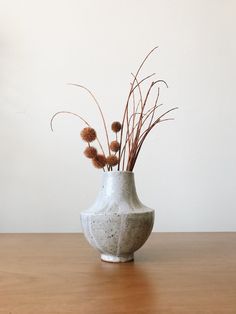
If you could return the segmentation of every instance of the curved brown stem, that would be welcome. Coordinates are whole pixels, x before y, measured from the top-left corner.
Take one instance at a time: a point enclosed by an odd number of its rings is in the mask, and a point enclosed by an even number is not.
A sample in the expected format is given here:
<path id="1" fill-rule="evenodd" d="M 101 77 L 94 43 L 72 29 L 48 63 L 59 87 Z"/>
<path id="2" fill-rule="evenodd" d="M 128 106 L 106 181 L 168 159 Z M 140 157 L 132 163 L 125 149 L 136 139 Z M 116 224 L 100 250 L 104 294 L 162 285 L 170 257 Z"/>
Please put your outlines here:
<path id="1" fill-rule="evenodd" d="M 152 74 L 143 78 L 141 81 L 138 81 L 137 77 L 132 73 L 131 74 L 133 77 L 133 83 L 131 83 L 131 88 L 132 86 L 132 84 L 137 83 L 133 89 L 132 87 L 131 95 L 134 95 L 134 91 L 137 87 L 139 92 L 140 98 L 141 107 L 143 107 L 143 103 L 142 92 L 140 87 L 143 82 L 148 79 L 155 75 L 155 73 Z M 123 164 L 122 168 L 124 171 L 125 160 L 126 150 L 126 146 L 128 143 L 129 151 L 129 158 L 127 159 L 130 159 L 131 152 L 133 149 L 134 140 L 132 138 L 132 147 L 130 150 L 131 145 L 130 141 L 131 140 L 127 141 L 127 138 L 129 138 L 129 123 L 127 122 L 126 138 L 125 142 L 125 146 L 123 150 Z M 127 106 L 126 121 L 128 118 L 128 108 Z M 138 102 L 136 109 L 136 113 L 137 112 L 139 104 Z M 120 161 L 122 158 L 122 156 L 120 156 Z M 134 136 L 134 133 L 133 134 Z"/>
<path id="2" fill-rule="evenodd" d="M 178 109 L 178 107 L 175 107 L 165 112 L 153 122 L 151 126 L 146 129 L 140 136 L 140 140 L 143 136 L 144 135 L 148 132 L 149 133 L 150 131 L 156 124 L 157 123 L 168 120 L 166 119 L 162 119 L 161 121 L 162 116 L 163 117 L 170 112 L 174 110 Z M 167 119 L 170 120 L 174 120 L 171 118 Z"/>
<path id="3" fill-rule="evenodd" d="M 91 127 L 91 126 L 84 118 L 77 114 L 69 111 L 58 111 L 60 112 L 56 112 L 52 117 L 50 121 L 50 125 L 52 132 L 53 130 L 53 122 L 56 116 L 60 114 L 69 114 L 73 115 L 77 117 L 81 120 L 89 127 Z M 96 139 L 100 148 L 102 151 L 105 156 L 105 153 L 101 143 L 98 137 Z"/>
<path id="4" fill-rule="evenodd" d="M 136 133 L 133 146 L 132 148 L 132 152 L 129 157 L 129 161 L 128 162 L 127 167 L 128 169 L 131 162 L 132 162 L 133 156 L 135 156 L 138 145 L 140 133 L 141 132 L 143 116 L 144 109 L 147 103 L 148 98 L 153 87 L 158 81 L 153 81 L 150 85 L 148 89 L 144 100 L 141 107 L 141 113 L 139 119 Z"/>
<path id="5" fill-rule="evenodd" d="M 86 90 L 91 96 L 95 102 L 99 110 L 100 114 L 102 118 L 103 123 L 106 135 L 107 143 L 109 153 L 110 155 L 109 139 L 108 132 L 105 119 L 100 105 L 98 101 L 92 92 L 86 87 L 82 85 L 73 83 L 68 83 L 68 85 L 70 85 L 74 86 L 79 87 Z"/>
<path id="6" fill-rule="evenodd" d="M 161 120 L 162 116 L 163 117 L 170 112 L 174 110 L 178 109 L 178 107 L 175 107 L 169 110 L 164 113 L 159 117 L 153 123 L 146 131 L 144 131 L 140 137 L 141 140 L 138 145 L 137 148 L 136 152 L 133 158 L 131 163 L 130 164 L 129 171 L 132 171 L 134 167 L 138 156 L 142 146 L 146 138 L 149 133 L 158 123 L 163 122 L 169 120 L 173 120 L 173 118 L 163 119 Z"/>
<path id="7" fill-rule="evenodd" d="M 161 106 L 162 105 L 161 103 L 158 107 L 155 103 L 155 106 L 154 106 L 148 110 L 144 115 L 143 113 L 143 117 L 145 117 L 145 118 L 142 124 L 142 126 L 145 122 L 156 108 Z M 136 127 L 137 127 L 138 123 L 138 121 L 132 129 L 131 133 L 129 134 L 129 138 L 127 138 L 123 148 L 121 152 L 121 156 L 123 155 L 126 143 L 131 139 Z M 129 120 L 131 124 L 131 122 L 132 116 L 135 115 L 139 115 L 142 113 L 137 113 L 137 112 L 131 115 Z"/>
<path id="8" fill-rule="evenodd" d="M 63 113 L 68 114 L 70 114 L 76 116 L 82 120 L 86 125 L 90 127 L 89 123 L 83 118 L 79 115 L 75 113 L 68 111 L 58 111 L 60 112 L 56 112 L 52 117 L 50 120 L 50 127 L 53 132 L 53 121 L 56 116 Z"/>
<path id="9" fill-rule="evenodd" d="M 129 168 L 132 170 L 129 171 L 133 171 L 133 170 L 134 167 L 138 157 L 139 153 L 144 142 L 145 138 L 143 138 L 137 150 L 137 152 L 132 164 L 133 165 Z M 160 120 L 159 122 L 154 125 L 156 125 L 160 123 L 165 121 L 174 120 L 174 118 L 168 118 L 166 119 Z"/>
<path id="10" fill-rule="evenodd" d="M 160 93 L 160 89 L 158 86 L 158 90 L 156 98 L 155 103 L 156 108 L 161 106 L 162 105 L 157 106 L 158 101 L 159 99 Z M 152 114 L 152 116 L 149 123 L 149 127 L 150 127 L 154 118 L 155 112 L 156 109 L 155 109 Z"/>
<path id="11" fill-rule="evenodd" d="M 124 123 L 126 116 L 127 112 L 127 108 L 129 104 L 129 101 L 133 91 L 133 87 L 134 85 L 135 79 L 134 79 L 131 85 L 130 92 L 129 92 L 125 108 L 122 121 L 122 126 L 120 138 L 120 145 L 122 146 L 123 137 Z M 152 52 L 158 48 L 159 47 L 154 47 L 146 56 L 140 65 L 135 75 L 135 77 L 137 77 L 144 64 Z M 121 162 L 120 157 L 120 153 L 119 155 L 119 159 L 118 170 L 120 170 L 120 164 Z"/>

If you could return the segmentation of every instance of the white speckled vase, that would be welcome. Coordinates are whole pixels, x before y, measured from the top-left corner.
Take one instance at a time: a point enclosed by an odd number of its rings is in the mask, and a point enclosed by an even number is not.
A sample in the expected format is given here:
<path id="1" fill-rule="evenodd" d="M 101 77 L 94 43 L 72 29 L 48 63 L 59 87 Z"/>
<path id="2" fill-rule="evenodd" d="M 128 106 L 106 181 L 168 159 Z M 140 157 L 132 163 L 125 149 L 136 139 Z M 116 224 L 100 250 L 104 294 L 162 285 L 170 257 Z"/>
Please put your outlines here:
<path id="1" fill-rule="evenodd" d="M 90 244 L 101 252 L 101 260 L 109 262 L 125 262 L 133 260 L 135 251 L 139 249 L 145 242 L 149 236 L 152 230 L 154 221 L 154 210 L 143 205 L 138 198 L 136 191 L 133 172 L 119 171 L 112 171 L 108 172 L 104 172 L 103 177 L 102 187 L 98 196 L 94 204 L 88 210 L 81 212 L 81 221 L 84 234 Z"/>

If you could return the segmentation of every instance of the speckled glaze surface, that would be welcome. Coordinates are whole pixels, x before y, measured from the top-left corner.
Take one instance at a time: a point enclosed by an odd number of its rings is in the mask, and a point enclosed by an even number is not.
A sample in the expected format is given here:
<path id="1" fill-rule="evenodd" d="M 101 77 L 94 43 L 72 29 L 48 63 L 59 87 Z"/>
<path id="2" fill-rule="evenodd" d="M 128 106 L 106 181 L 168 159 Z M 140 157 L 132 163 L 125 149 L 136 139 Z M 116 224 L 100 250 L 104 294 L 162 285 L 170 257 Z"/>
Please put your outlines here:
<path id="1" fill-rule="evenodd" d="M 84 234 L 90 244 L 101 252 L 101 259 L 108 262 L 125 262 L 133 260 L 135 251 L 139 249 L 145 242 L 149 236 L 152 230 L 154 221 L 154 210 L 147 207 L 141 203 L 137 196 L 133 172 L 119 171 L 112 171 L 103 173 L 102 187 L 98 196 L 95 202 L 88 210 L 81 212 L 81 221 Z"/>

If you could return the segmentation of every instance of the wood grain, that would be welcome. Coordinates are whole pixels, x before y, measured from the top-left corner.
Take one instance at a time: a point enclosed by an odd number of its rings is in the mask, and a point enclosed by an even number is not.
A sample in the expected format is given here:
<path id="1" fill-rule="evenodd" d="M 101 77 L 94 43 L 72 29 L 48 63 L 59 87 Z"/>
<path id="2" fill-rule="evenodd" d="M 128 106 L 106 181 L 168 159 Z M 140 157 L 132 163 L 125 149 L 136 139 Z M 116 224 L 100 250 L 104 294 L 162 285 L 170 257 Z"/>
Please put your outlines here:
<path id="1" fill-rule="evenodd" d="M 62 314 L 137 313 L 171 313 L 182 314 L 201 313 L 236 314 L 236 233 L 154 233 L 144 247 L 135 255 L 135 262 L 120 264 L 112 264 L 100 261 L 98 253 L 89 247 L 82 234 L 0 234 L 0 314 Z"/>

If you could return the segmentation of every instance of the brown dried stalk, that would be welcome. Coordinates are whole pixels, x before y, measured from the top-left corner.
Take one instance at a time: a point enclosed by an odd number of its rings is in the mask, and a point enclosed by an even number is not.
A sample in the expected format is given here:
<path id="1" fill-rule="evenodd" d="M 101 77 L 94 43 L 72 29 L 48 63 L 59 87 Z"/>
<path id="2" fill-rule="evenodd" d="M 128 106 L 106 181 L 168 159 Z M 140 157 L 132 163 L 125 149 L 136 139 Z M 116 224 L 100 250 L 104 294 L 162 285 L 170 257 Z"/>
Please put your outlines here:
<path id="1" fill-rule="evenodd" d="M 175 108 L 172 108 L 168 110 L 165 112 L 154 121 L 150 127 L 149 127 L 141 134 L 140 139 L 148 132 L 148 134 L 151 130 L 157 123 L 162 122 L 168 120 L 173 120 L 173 118 L 163 119 L 161 121 L 162 116 L 163 117 L 170 112 L 174 110 L 178 109 L 178 107 L 173 107 Z"/>
<path id="2" fill-rule="evenodd" d="M 146 105 L 151 91 L 154 85 L 159 82 L 159 80 L 151 83 L 148 89 L 144 100 L 141 105 L 141 112 L 139 118 L 136 134 L 132 147 L 132 150 L 130 151 L 127 168 L 129 168 L 129 165 L 133 157 L 134 156 L 137 149 L 139 138 L 140 133 L 143 125 L 143 120 L 144 110 Z M 140 89 L 140 94 L 142 94 L 141 90 Z M 123 170 L 124 168 L 124 162 L 123 164 Z M 137 80 L 137 78 L 134 79 Z M 139 86 L 140 88 L 140 85 Z M 124 151 L 125 153 L 125 150 Z"/>
<path id="3" fill-rule="evenodd" d="M 159 107 L 163 105 L 163 104 L 158 105 L 158 107 L 156 104 L 146 112 L 143 114 L 143 118 L 144 116 L 145 118 L 142 123 L 142 127 L 146 121 L 153 112 Z M 122 155 L 123 155 L 126 143 L 130 140 L 132 141 L 133 134 L 135 133 L 135 130 L 138 125 L 139 122 L 137 122 L 132 128 L 132 130 L 129 135 L 128 138 L 127 138 L 125 143 L 121 152 L 121 157 L 122 159 Z M 132 116 L 139 115 L 141 115 L 141 112 L 137 112 L 135 113 L 130 116 L 129 123 L 131 123 Z"/>
<path id="4" fill-rule="evenodd" d="M 158 87 L 157 95 L 155 99 L 155 103 L 153 107 L 146 112 L 145 111 L 151 92 L 154 86 L 158 83 L 163 83 L 168 88 L 166 81 L 162 80 L 157 80 L 152 82 L 147 90 L 144 99 L 142 94 L 141 83 L 151 76 L 147 77 L 140 81 L 137 78 L 138 74 L 140 70 L 147 58 L 145 58 L 135 75 L 133 75 L 133 81 L 131 84 L 131 88 L 128 97 L 123 116 L 123 121 L 127 120 L 126 121 L 126 134 L 125 143 L 123 144 L 121 139 L 121 147 L 119 155 L 120 163 L 122 162 L 122 170 L 124 170 L 125 160 L 127 150 L 128 152 L 128 160 L 126 168 L 127 171 L 133 171 L 135 164 L 142 146 L 147 136 L 154 126 L 163 121 L 171 120 L 173 119 L 160 119 L 168 113 L 178 108 L 177 107 L 169 110 L 157 118 L 155 118 L 156 109 L 162 105 L 157 105 L 159 99 L 160 93 L 160 87 Z M 139 101 L 141 105 L 141 110 L 139 113 L 138 110 L 139 103 L 135 107 L 135 99 L 134 90 L 138 87 L 139 95 Z M 131 115 L 129 115 L 129 102 L 132 95 L 133 102 L 133 111 Z M 148 127 L 143 131 L 142 129 L 148 120 Z M 138 121 L 135 125 L 135 120 L 138 115 L 139 117 Z M 123 124 L 122 135 L 124 131 L 124 126 Z M 130 129 L 131 123 L 132 120 L 132 126 Z"/>
<path id="5" fill-rule="evenodd" d="M 122 122 L 122 126 L 120 138 L 120 143 L 122 147 L 123 136 L 124 126 L 124 124 L 126 117 L 128 109 L 130 98 L 133 92 L 133 88 L 135 81 L 135 79 L 134 79 L 131 85 L 130 91 L 128 95 L 127 101 L 126 103 L 124 112 Z M 154 47 L 146 56 L 140 65 L 135 75 L 136 79 L 144 64 L 148 58 L 152 53 L 152 52 L 158 48 L 159 47 Z M 120 153 L 119 155 L 119 159 L 118 170 L 120 170 L 120 164 L 121 162 L 120 157 Z"/>
<path id="6" fill-rule="evenodd" d="M 105 131 L 107 143 L 109 153 L 110 155 L 110 150 L 109 145 L 110 141 L 109 140 L 108 132 L 105 119 L 100 105 L 98 101 L 92 92 L 86 87 L 82 85 L 73 83 L 68 83 L 68 85 L 70 85 L 74 86 L 79 87 L 86 90 L 91 96 L 95 102 L 97 106 L 99 111 L 102 118 L 103 123 Z"/>
<path id="7" fill-rule="evenodd" d="M 157 105 L 159 99 L 160 93 L 160 89 L 158 86 L 158 90 L 155 102 L 155 106 L 153 107 L 157 107 L 153 110 L 152 116 L 149 123 L 149 127 L 150 127 L 154 118 L 156 108 L 161 106 L 162 104 L 158 106 Z"/>
<path id="8" fill-rule="evenodd" d="M 142 120 L 142 123 L 141 128 L 142 128 L 146 121 L 149 117 L 152 114 L 149 124 L 149 128 L 151 125 L 155 114 L 155 110 L 164 104 L 161 104 L 157 105 L 158 100 L 159 100 L 160 93 L 160 89 L 158 86 L 158 91 L 155 102 L 155 105 L 144 114 L 143 115 L 143 119 L 145 115 L 146 116 L 144 120 Z"/>
<path id="9" fill-rule="evenodd" d="M 121 160 L 123 156 L 123 171 L 124 169 L 125 160 L 126 146 L 128 145 L 129 156 L 127 166 L 125 170 L 132 171 L 136 161 L 141 148 L 142 144 L 139 147 L 140 138 L 141 138 L 140 134 L 142 135 L 149 132 L 149 128 L 152 129 L 152 122 L 154 118 L 156 108 L 160 106 L 156 106 L 159 99 L 160 92 L 160 88 L 158 86 L 158 90 L 154 106 L 146 113 L 143 112 L 147 104 L 151 91 L 155 84 L 160 83 L 164 83 L 168 87 L 167 83 L 163 80 L 153 81 L 150 85 L 146 93 L 144 100 L 143 100 L 141 88 L 140 83 L 134 75 L 134 79 L 137 83 L 136 88 L 137 86 L 139 91 L 141 102 L 141 111 L 139 114 L 137 111 L 130 116 L 129 122 L 133 116 L 133 126 L 131 132 L 126 132 L 126 140 L 124 145 L 121 151 L 120 156 Z M 145 123 L 150 116 L 151 115 L 148 128 L 141 134 L 141 131 Z M 138 123 L 134 126 L 134 120 L 137 115 L 139 115 L 139 119 Z M 136 134 L 133 140 L 134 130 L 136 130 Z M 165 114 L 169 112 L 168 110 Z M 135 99 L 134 97 L 133 95 L 133 99 Z M 158 121 L 160 122 L 160 118 Z M 134 109 L 134 103 L 133 106 Z"/>
<path id="10" fill-rule="evenodd" d="M 160 119 L 170 112 L 174 110 L 178 109 L 178 107 L 175 107 L 167 111 L 155 120 L 150 127 L 141 134 L 139 143 L 138 144 L 135 154 L 133 155 L 129 165 L 127 167 L 127 171 L 133 171 L 133 169 L 135 165 L 137 159 L 140 151 L 145 140 L 150 131 L 155 127 L 158 123 L 171 120 L 175 120 L 172 118 L 161 119 L 163 120 Z"/>
<path id="11" fill-rule="evenodd" d="M 91 127 L 91 125 L 82 117 L 78 114 L 68 111 L 58 111 L 60 112 L 56 112 L 52 117 L 50 121 L 50 126 L 52 131 L 54 131 L 53 126 L 53 122 L 56 116 L 60 114 L 69 114 L 73 115 L 77 117 L 81 120 L 89 127 Z M 102 145 L 98 137 L 97 136 L 96 141 L 97 141 L 99 146 L 105 156 L 105 153 Z"/>
<path id="12" fill-rule="evenodd" d="M 65 113 L 66 114 L 70 114 L 76 116 L 82 120 L 86 125 L 90 127 L 90 124 L 83 118 L 79 115 L 75 113 L 68 111 L 58 111 L 60 112 L 56 112 L 52 117 L 50 121 L 50 127 L 52 131 L 54 131 L 53 126 L 53 121 L 54 119 L 57 115 Z"/>
<path id="13" fill-rule="evenodd" d="M 138 81 L 136 76 L 132 73 L 130 74 L 132 75 L 134 81 L 131 85 L 131 87 L 134 82 L 138 83 L 132 88 L 132 92 L 131 95 L 134 96 L 134 92 L 136 88 L 138 88 L 140 99 L 140 103 L 138 102 L 137 106 L 136 107 L 135 111 L 136 113 L 138 109 L 140 104 L 141 104 L 141 108 L 143 105 L 143 98 L 142 94 L 141 87 L 140 87 L 142 83 L 150 78 L 156 74 L 154 73 L 145 77 L 140 81 Z M 131 151 L 131 142 L 129 139 L 128 141 L 126 140 L 130 138 L 129 136 L 130 132 L 129 131 L 129 121 L 127 121 L 126 135 L 125 146 L 123 150 L 123 159 L 122 170 L 124 170 L 125 166 L 125 160 L 127 147 L 126 146 L 128 143 L 128 149 L 129 155 L 130 157 Z M 127 111 L 126 120 L 128 120 L 128 108 Z M 132 146 L 134 141 L 132 137 Z M 120 155 L 120 160 L 122 159 Z M 134 132 L 132 132 L 133 134 L 134 136 Z"/>

